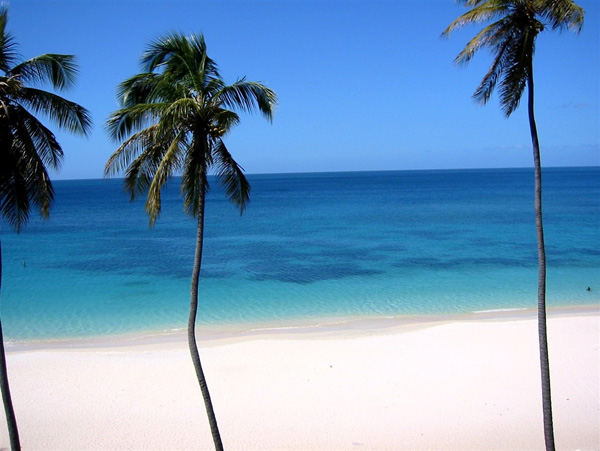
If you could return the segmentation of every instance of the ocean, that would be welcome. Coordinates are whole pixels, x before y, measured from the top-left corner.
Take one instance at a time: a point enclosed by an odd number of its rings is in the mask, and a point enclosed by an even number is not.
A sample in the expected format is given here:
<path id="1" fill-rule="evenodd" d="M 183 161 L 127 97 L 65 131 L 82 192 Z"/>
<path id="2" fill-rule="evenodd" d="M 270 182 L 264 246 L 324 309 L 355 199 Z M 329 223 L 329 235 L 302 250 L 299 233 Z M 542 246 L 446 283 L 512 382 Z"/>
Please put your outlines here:
<path id="1" fill-rule="evenodd" d="M 308 324 L 347 318 L 454 314 L 537 307 L 537 258 L 533 203 L 533 169 L 488 169 L 248 175 L 252 187 L 251 202 L 242 216 L 226 198 L 214 178 L 207 201 L 204 249 L 199 302 L 199 327 L 278 327 L 298 321 Z M 5 224 L 2 229 L 3 275 L 0 299 L 5 338 L 10 342 L 178 331 L 186 327 L 196 222 L 184 213 L 177 179 L 173 179 L 163 195 L 163 211 L 154 228 L 149 228 L 143 199 L 131 203 L 119 179 L 55 181 L 56 199 L 49 220 L 42 220 L 35 214 L 19 236 Z M 548 267 L 548 306 L 600 305 L 600 167 L 587 168 L 549 168 L 544 170 L 544 212 Z"/>

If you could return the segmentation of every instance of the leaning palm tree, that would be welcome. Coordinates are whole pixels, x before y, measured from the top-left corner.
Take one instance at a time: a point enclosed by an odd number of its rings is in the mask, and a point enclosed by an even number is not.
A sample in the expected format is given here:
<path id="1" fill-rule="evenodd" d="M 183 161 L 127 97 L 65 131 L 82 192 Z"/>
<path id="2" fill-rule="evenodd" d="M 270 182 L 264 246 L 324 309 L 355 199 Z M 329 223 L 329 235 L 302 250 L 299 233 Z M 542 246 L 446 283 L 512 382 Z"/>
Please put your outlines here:
<path id="1" fill-rule="evenodd" d="M 216 64 L 207 54 L 205 41 L 202 35 L 185 36 L 178 34 L 172 34 L 152 42 L 142 57 L 143 72 L 124 81 L 119 87 L 118 96 L 122 107 L 111 115 L 107 122 L 107 127 L 113 139 L 122 143 L 105 165 L 105 175 L 113 175 L 125 170 L 125 186 L 133 198 L 147 191 L 146 207 L 152 227 L 161 212 L 161 190 L 174 175 L 181 175 L 181 189 L 185 210 L 197 220 L 196 248 L 192 275 L 190 308 L 187 332 L 191 356 L 205 404 L 215 448 L 222 449 L 222 443 L 214 411 L 199 357 L 195 334 L 204 228 L 205 197 L 209 187 L 207 176 L 211 170 L 215 171 L 229 198 L 243 212 L 249 200 L 250 186 L 241 168 L 229 152 L 222 138 L 240 119 L 235 109 L 247 112 L 259 111 L 270 121 L 277 101 L 276 93 L 262 84 L 241 79 L 230 85 L 226 85 L 220 75 Z"/>
<path id="2" fill-rule="evenodd" d="M 0 102 L 0 216 L 19 233 L 28 220 L 31 208 L 39 209 L 42 217 L 47 218 L 54 195 L 47 168 L 58 171 L 63 157 L 62 149 L 55 136 L 34 114 L 43 114 L 60 128 L 74 133 L 86 135 L 91 129 L 91 118 L 84 108 L 57 95 L 28 85 L 38 85 L 48 83 L 55 89 L 62 90 L 72 85 L 77 72 L 74 57 L 70 55 L 46 54 L 20 62 L 13 37 L 6 30 L 8 12 L 6 6 L 0 6 Z M 11 449 L 16 450 L 20 449 L 18 430 L 9 388 L 1 322 L 0 323 L 0 386 L 8 427 Z M 0 286 L 2 272 L 1 251 L 0 247 Z"/>
<path id="3" fill-rule="evenodd" d="M 547 27 L 554 29 L 570 29 L 579 32 L 583 26 L 584 11 L 572 0 L 462 0 L 470 10 L 451 23 L 442 35 L 447 36 L 454 30 L 466 25 L 495 20 L 472 39 L 454 60 L 459 64 L 467 64 L 479 49 L 488 48 L 494 56 L 494 61 L 473 96 L 478 101 L 483 104 L 487 103 L 499 80 L 500 101 L 503 111 L 508 118 L 518 106 L 522 95 L 526 87 L 528 92 L 528 115 L 533 148 L 533 155 L 535 170 L 535 211 L 539 272 L 538 283 L 538 324 L 545 442 L 547 449 L 554 449 L 554 443 L 546 321 L 546 262 L 542 214 L 542 178 L 539 143 L 534 114 L 533 58 L 536 36 Z"/>

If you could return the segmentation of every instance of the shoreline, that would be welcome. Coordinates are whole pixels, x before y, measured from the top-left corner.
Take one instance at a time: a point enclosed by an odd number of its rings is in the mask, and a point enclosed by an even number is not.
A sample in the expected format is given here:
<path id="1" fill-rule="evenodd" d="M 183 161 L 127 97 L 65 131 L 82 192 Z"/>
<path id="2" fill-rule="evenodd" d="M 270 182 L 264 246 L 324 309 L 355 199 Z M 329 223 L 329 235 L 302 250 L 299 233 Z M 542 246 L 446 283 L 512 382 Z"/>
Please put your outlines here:
<path id="1" fill-rule="evenodd" d="M 276 321 L 210 325 L 198 325 L 195 332 L 200 347 L 210 347 L 234 342 L 265 338 L 280 339 L 304 337 L 315 338 L 338 338 L 354 336 L 402 332 L 454 322 L 523 320 L 537 318 L 537 308 L 504 308 L 464 313 L 419 315 L 324 317 L 304 318 Z M 182 343 L 187 344 L 186 328 L 167 331 L 142 331 L 120 334 L 84 337 L 13 341 L 4 339 L 6 353 L 52 349 L 82 349 L 160 346 L 175 346 Z M 592 304 L 551 307 L 547 308 L 547 317 L 576 316 L 594 314 L 600 314 L 600 304 Z"/>

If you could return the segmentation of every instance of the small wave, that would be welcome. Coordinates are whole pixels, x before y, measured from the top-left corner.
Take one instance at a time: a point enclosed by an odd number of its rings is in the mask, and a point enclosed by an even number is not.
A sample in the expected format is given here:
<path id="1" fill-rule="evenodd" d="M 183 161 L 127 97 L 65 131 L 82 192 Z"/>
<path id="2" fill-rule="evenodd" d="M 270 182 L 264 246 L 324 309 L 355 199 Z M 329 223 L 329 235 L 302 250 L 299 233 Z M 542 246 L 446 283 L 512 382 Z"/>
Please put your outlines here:
<path id="1" fill-rule="evenodd" d="M 300 329 L 306 326 L 282 326 L 280 327 L 272 327 L 254 328 L 249 330 L 249 332 L 260 332 L 281 330 L 285 330 Z"/>
<path id="2" fill-rule="evenodd" d="M 528 309 L 526 308 L 504 308 L 502 309 L 492 309 L 475 311 L 473 312 L 474 314 L 491 313 L 506 312 L 519 311 L 523 311 Z"/>

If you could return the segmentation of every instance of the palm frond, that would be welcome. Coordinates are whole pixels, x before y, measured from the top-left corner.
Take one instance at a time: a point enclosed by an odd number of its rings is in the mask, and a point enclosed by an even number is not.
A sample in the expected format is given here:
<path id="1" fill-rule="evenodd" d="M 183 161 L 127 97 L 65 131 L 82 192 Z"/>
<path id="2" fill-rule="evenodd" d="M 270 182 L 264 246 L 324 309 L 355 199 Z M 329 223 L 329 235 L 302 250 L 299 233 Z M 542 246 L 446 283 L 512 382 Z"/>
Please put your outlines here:
<path id="1" fill-rule="evenodd" d="M 130 163 L 127 169 L 124 181 L 126 191 L 130 192 L 130 197 L 132 201 L 139 195 L 147 192 L 158 167 L 166 150 L 162 143 L 152 143 L 146 147 L 142 153 Z"/>
<path id="2" fill-rule="evenodd" d="M 272 121 L 274 110 L 277 104 L 277 96 L 274 91 L 260 83 L 245 81 L 245 79 L 241 79 L 231 85 L 223 87 L 219 93 L 218 98 L 222 104 L 231 109 L 240 109 L 247 112 L 253 112 L 258 109 L 267 120 Z"/>
<path id="3" fill-rule="evenodd" d="M 485 3 L 486 4 L 499 4 L 510 5 L 510 3 L 514 1 L 512 0 L 457 0 L 458 3 L 463 3 L 467 7 L 476 7 L 481 5 Z"/>
<path id="4" fill-rule="evenodd" d="M 39 210 L 42 217 L 48 217 L 50 206 L 54 198 L 54 191 L 45 167 L 35 150 L 25 143 L 21 142 L 14 136 L 9 152 L 5 152 L 2 159 L 3 165 L 0 171 L 0 214 L 18 233 L 28 221 L 32 202 Z"/>
<path id="5" fill-rule="evenodd" d="M 158 125 L 155 126 L 137 134 L 125 142 L 110 158 L 105 169 L 105 175 L 113 175 L 126 168 L 125 181 L 125 188 L 130 194 L 131 201 L 139 195 L 148 191 L 165 156 L 176 137 L 172 135 L 168 136 L 157 133 Z M 176 155 L 177 160 L 170 161 L 174 170 L 181 166 L 182 155 Z M 185 142 L 177 143 L 181 148 L 181 153 L 185 153 Z"/>
<path id="6" fill-rule="evenodd" d="M 580 32 L 583 26 L 584 20 L 584 10 L 571 0 L 536 0 L 536 9 L 543 20 L 549 22 L 553 29 L 568 29 L 576 32 Z"/>
<path id="7" fill-rule="evenodd" d="M 163 78 L 161 74 L 147 73 L 142 73 L 131 77 L 118 85 L 117 92 L 117 97 L 121 106 L 126 108 L 140 104 L 153 103 L 151 102 L 160 101 L 161 97 L 158 92 L 158 86 L 163 83 Z"/>
<path id="8" fill-rule="evenodd" d="M 146 50 L 142 55 L 141 63 L 146 72 L 153 72 L 165 64 L 165 62 L 177 55 L 180 57 L 188 53 L 189 45 L 185 36 L 180 33 L 173 33 L 153 40 L 148 46 Z"/>
<path id="9" fill-rule="evenodd" d="M 199 201 L 203 193 L 208 192 L 207 170 L 210 159 L 210 153 L 208 149 L 208 143 L 205 136 L 197 136 L 190 146 L 185 158 L 181 180 L 181 192 L 184 198 L 184 209 L 191 217 L 197 217 L 198 213 Z"/>
<path id="10" fill-rule="evenodd" d="M 71 55 L 50 54 L 46 54 L 32 58 L 21 63 L 12 68 L 8 73 L 13 76 L 16 75 L 20 76 L 24 83 L 43 84 L 50 83 L 54 89 L 62 90 L 73 86 L 78 72 L 75 56 Z"/>
<path id="11" fill-rule="evenodd" d="M 505 65 L 505 56 L 506 48 L 510 45 L 510 40 L 506 40 L 498 51 L 490 68 L 482 80 L 480 84 L 472 96 L 479 104 L 486 104 L 494 91 L 498 78 L 502 75 Z"/>
<path id="12" fill-rule="evenodd" d="M 163 110 L 170 105 L 167 103 L 162 104 L 156 103 L 146 103 L 144 104 L 138 104 L 125 108 L 119 110 L 111 114 L 105 125 L 106 128 L 111 138 L 116 141 L 120 141 L 127 138 L 130 134 L 135 133 L 157 123 Z"/>
<path id="13" fill-rule="evenodd" d="M 195 74 L 200 75 L 203 84 L 214 78 L 221 78 L 216 63 L 208 57 L 206 50 L 206 44 L 202 35 L 192 35 L 187 37 L 179 33 L 174 33 L 152 41 L 142 56 L 141 62 L 144 69 L 148 72 L 159 70 L 170 73 L 174 78 L 179 79 L 187 75 Z"/>
<path id="14" fill-rule="evenodd" d="M 121 146 L 111 155 L 105 166 L 104 175 L 109 176 L 118 174 L 125 170 L 130 163 L 148 147 L 152 146 L 156 141 L 155 137 L 157 132 L 158 124 L 155 124 L 136 133 L 123 142 Z"/>
<path id="15" fill-rule="evenodd" d="M 32 155 L 33 157 L 29 166 L 30 174 L 28 187 L 29 189 L 29 195 L 40 212 L 41 215 L 44 219 L 49 217 L 51 203 L 54 201 L 54 192 L 47 169 L 36 153 Z"/>
<path id="16" fill-rule="evenodd" d="M 133 201 L 140 195 L 147 192 L 152 180 L 153 175 L 155 170 L 156 164 L 149 164 L 147 159 L 141 154 L 131 162 L 127 169 L 124 179 L 124 190 L 129 193 L 131 202 Z M 153 149 L 147 148 L 145 152 L 151 153 Z"/>
<path id="17" fill-rule="evenodd" d="M 171 143 L 162 157 L 152 179 L 148 192 L 146 204 L 146 210 L 149 216 L 150 226 L 154 225 L 161 212 L 161 192 L 176 171 L 181 165 L 182 160 L 181 155 L 181 149 L 185 147 L 184 142 L 184 136 L 180 132 Z"/>
<path id="18" fill-rule="evenodd" d="M 532 64 L 535 42 L 536 32 L 532 30 L 524 30 L 521 34 L 514 37 L 507 51 L 506 62 L 506 66 L 503 72 L 503 77 L 500 83 L 500 101 L 503 111 L 508 118 L 517 108 L 528 81 L 529 70 Z"/>
<path id="19" fill-rule="evenodd" d="M 479 49 L 487 47 L 493 48 L 499 45 L 502 46 L 500 42 L 504 40 L 507 31 L 510 31 L 511 23 L 508 18 L 503 18 L 487 26 L 471 40 L 467 44 L 463 50 L 458 54 L 454 61 L 457 65 L 468 64 L 473 56 Z"/>
<path id="20" fill-rule="evenodd" d="M 91 132 L 92 124 L 90 113 L 86 109 L 74 102 L 67 100 L 60 96 L 43 90 L 27 87 L 23 87 L 18 96 L 17 101 L 31 108 L 37 113 L 41 113 L 45 115 L 54 122 L 61 128 L 76 134 L 87 135 Z"/>
<path id="21" fill-rule="evenodd" d="M 28 193 L 26 176 L 27 176 L 26 166 L 20 157 L 18 150 L 14 147 L 8 149 L 4 149 L 0 156 L 2 164 L 0 166 L 0 213 L 3 219 L 15 229 L 18 233 L 24 225 L 28 222 L 30 211 L 30 203 Z"/>
<path id="22" fill-rule="evenodd" d="M 189 72 L 191 84 L 198 93 L 203 93 L 207 85 L 214 80 L 221 80 L 221 76 L 218 69 L 217 63 L 208 56 L 204 36 L 193 34 L 187 38 L 190 50 L 190 63 L 191 71 Z"/>
<path id="23" fill-rule="evenodd" d="M 55 135 L 34 116 L 17 104 L 10 107 L 8 120 L 13 131 L 13 141 L 20 142 L 23 147 L 37 153 L 43 164 L 54 170 L 59 170 L 62 162 L 63 154 L 62 148 L 57 141 Z"/>
<path id="24" fill-rule="evenodd" d="M 214 157 L 214 164 L 217 170 L 217 175 L 220 182 L 225 188 L 227 196 L 232 202 L 238 206 L 241 214 L 242 214 L 250 200 L 250 185 L 243 172 L 243 168 L 234 160 L 222 140 L 219 140 L 213 151 Z"/>
<path id="25" fill-rule="evenodd" d="M 485 45 L 490 48 L 494 55 L 494 59 L 492 64 L 473 95 L 473 97 L 478 103 L 485 104 L 491 97 L 496 85 L 498 78 L 502 76 L 507 63 L 507 49 L 511 46 L 514 39 L 514 25 L 509 17 L 501 20 L 493 24 L 492 33 L 486 38 Z"/>
<path id="26" fill-rule="evenodd" d="M 465 26 L 488 21 L 503 16 L 508 8 L 505 1 L 499 0 L 478 0 L 474 1 L 465 1 L 466 6 L 473 6 L 473 8 L 456 19 L 442 32 L 442 37 L 448 37 L 455 30 Z"/>
<path id="27" fill-rule="evenodd" d="M 6 29 L 8 16 L 8 12 L 6 4 L 1 4 L 0 7 L 0 69 L 6 73 L 7 73 L 19 58 L 16 48 L 17 47 L 13 37 Z"/>

